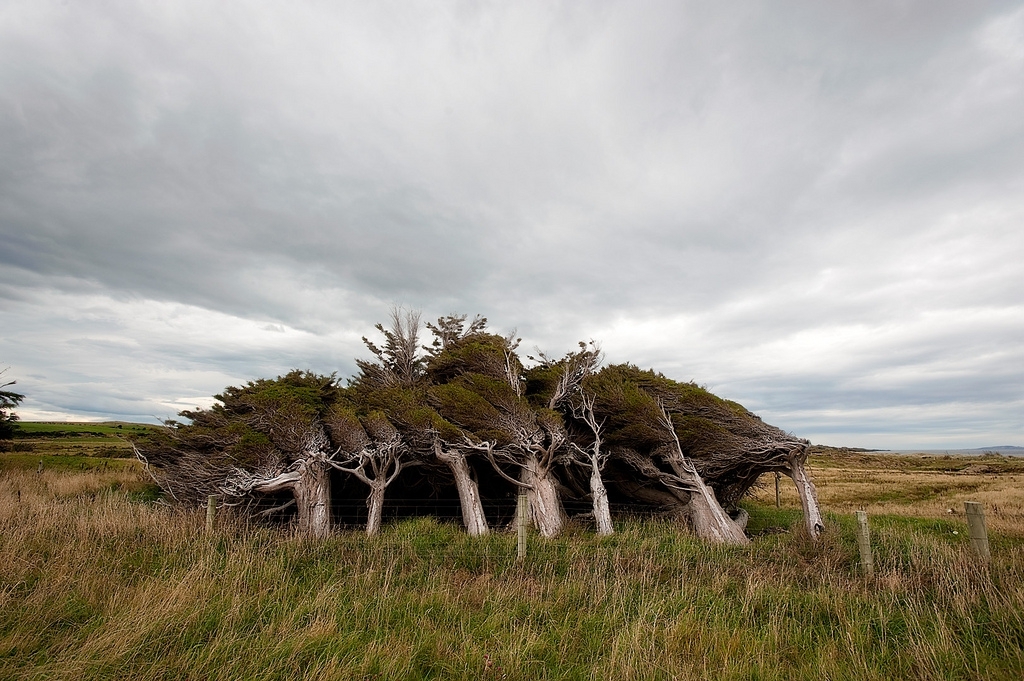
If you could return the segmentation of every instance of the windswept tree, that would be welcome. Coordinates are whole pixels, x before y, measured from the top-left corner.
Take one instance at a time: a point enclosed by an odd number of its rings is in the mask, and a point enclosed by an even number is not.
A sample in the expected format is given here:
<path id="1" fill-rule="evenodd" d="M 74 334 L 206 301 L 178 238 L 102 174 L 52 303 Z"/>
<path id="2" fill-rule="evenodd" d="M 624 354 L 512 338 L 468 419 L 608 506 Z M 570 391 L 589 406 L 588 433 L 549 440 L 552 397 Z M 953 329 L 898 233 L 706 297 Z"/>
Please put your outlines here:
<path id="1" fill-rule="evenodd" d="M 558 487 L 555 469 L 568 454 L 567 435 L 561 414 L 551 408 L 533 406 L 524 394 L 527 382 L 522 364 L 516 352 L 518 342 L 513 335 L 504 336 L 488 333 L 482 327 L 474 332 L 448 341 L 443 350 L 428 359 L 427 372 L 433 384 L 429 394 L 432 404 L 443 417 L 464 431 L 466 446 L 483 454 L 500 476 L 512 485 L 526 490 L 532 519 L 542 536 L 556 536 L 563 528 L 566 518 Z"/>
<path id="2" fill-rule="evenodd" d="M 564 460 L 586 468 L 588 472 L 591 502 L 598 533 L 604 535 L 614 533 L 607 490 L 603 480 L 603 470 L 608 458 L 608 450 L 602 447 L 601 433 L 604 422 L 599 422 L 594 412 L 595 396 L 584 388 L 584 381 L 594 374 L 602 360 L 601 349 L 595 341 L 579 342 L 579 349 L 555 360 L 540 352 L 539 359 L 530 357 L 539 363 L 526 373 L 528 399 L 537 406 L 560 413 L 572 426 L 567 433 L 567 450 Z"/>
<path id="3" fill-rule="evenodd" d="M 362 406 L 385 414 L 402 439 L 406 458 L 436 478 L 450 478 L 457 491 L 465 530 L 472 536 L 484 536 L 489 530 L 477 478 L 469 458 L 478 453 L 469 434 L 439 414 L 430 403 L 429 392 L 431 378 L 426 368 L 461 340 L 480 331 L 486 324 L 486 319 L 476 317 L 467 325 L 465 315 L 450 315 L 439 319 L 437 325 L 426 325 L 434 334 L 433 345 L 422 349 L 427 352 L 420 356 L 418 347 L 420 315 L 392 310 L 391 328 L 376 327 L 386 338 L 381 348 L 364 338 L 365 342 L 378 361 L 359 361 L 360 374 L 352 381 L 353 394 Z"/>
<path id="4" fill-rule="evenodd" d="M 603 470 L 608 460 L 609 450 L 602 446 L 602 431 L 604 427 L 604 421 L 599 422 L 594 410 L 595 396 L 580 390 L 578 399 L 571 403 L 571 411 L 575 421 L 582 424 L 588 433 L 581 438 L 573 438 L 570 445 L 574 453 L 573 461 L 589 470 L 589 484 L 593 513 L 598 535 L 609 535 L 614 533 L 607 488 L 603 479 Z"/>
<path id="5" fill-rule="evenodd" d="M 293 497 L 283 505 L 259 511 L 270 514 L 296 505 L 299 532 L 324 537 L 331 529 L 330 469 L 336 446 L 332 444 L 323 424 L 323 417 L 344 394 L 334 376 L 323 376 L 308 372 L 293 371 L 276 379 L 252 381 L 241 387 L 230 387 L 216 397 L 217 403 L 209 409 L 185 410 L 180 415 L 191 422 L 168 421 L 165 428 L 136 445 L 136 453 L 167 495 L 179 501 L 201 503 L 209 495 L 222 495 L 232 505 L 252 505 L 259 497 L 287 492 Z"/>
<path id="6" fill-rule="evenodd" d="M 646 386 L 648 374 L 628 365 L 614 365 L 605 368 L 584 382 L 584 389 L 594 395 L 593 418 L 605 424 L 605 441 L 616 470 L 608 476 L 606 482 L 614 486 L 626 497 L 652 504 L 685 519 L 697 535 L 714 542 L 742 543 L 746 541 L 743 531 L 724 510 L 711 489 L 681 445 L 675 421 L 657 395 Z M 675 383 L 664 379 L 668 387 Z"/>
<path id="7" fill-rule="evenodd" d="M 351 474 L 369 487 L 367 499 L 368 516 L 366 526 L 366 533 L 371 536 L 378 534 L 381 526 L 385 491 L 395 480 L 403 468 L 403 457 L 409 451 L 399 432 L 382 412 L 374 411 L 358 419 L 354 414 L 348 424 L 348 431 L 345 435 L 347 453 L 341 461 L 331 461 L 334 468 Z M 338 415 L 339 422 L 344 418 Z M 338 423 L 335 428 L 343 427 Z"/>
<path id="8" fill-rule="evenodd" d="M 601 367 L 601 349 L 592 341 L 557 359 L 539 353 L 528 370 L 518 355 L 519 338 L 488 332 L 486 318 L 451 314 L 425 326 L 434 334 L 431 345 L 420 346 L 420 314 L 395 308 L 388 326 L 376 326 L 384 341 L 364 341 L 373 358 L 357 360 L 359 371 L 343 388 L 333 376 L 294 371 L 271 381 L 263 379 L 223 391 L 212 408 L 181 412 L 187 423 L 173 421 L 148 441 L 138 442 L 137 453 L 169 497 L 197 504 L 213 493 L 246 512 L 269 516 L 294 512 L 301 532 L 322 537 L 332 530 L 332 476 L 345 475 L 366 484 L 367 532 L 374 535 L 381 528 L 386 501 L 429 483 L 431 498 L 448 503 L 455 488 L 467 533 L 480 536 L 490 531 L 483 498 L 489 494 L 500 515 L 513 491 L 525 490 L 533 522 L 544 537 L 557 536 L 567 521 L 565 500 L 577 505 L 589 499 L 599 534 L 612 533 L 612 501 L 640 504 L 683 521 L 698 535 L 712 542 L 745 543 L 743 512 L 735 505 L 764 472 L 786 472 L 798 486 L 809 534 L 816 536 L 824 529 L 814 487 L 806 471 L 808 442 L 770 426 L 735 402 L 721 399 L 693 383 L 682 383 L 626 363 Z M 344 482 L 341 503 L 358 487 Z"/>
<path id="9" fill-rule="evenodd" d="M 13 437 L 14 432 L 19 417 L 13 410 L 21 403 L 25 396 L 22 394 L 5 389 L 16 384 L 16 381 L 9 381 L 4 383 L 0 383 L 0 439 L 9 439 Z M 6 373 L 6 369 L 0 371 L 0 375 Z"/>
<path id="10" fill-rule="evenodd" d="M 599 416 L 607 419 L 607 444 L 614 450 L 615 482 L 627 495 L 671 507 L 676 503 L 665 497 L 665 493 L 680 496 L 665 473 L 678 477 L 682 459 L 692 465 L 700 479 L 713 490 L 718 506 L 731 510 L 763 472 L 778 470 L 794 476 L 795 481 L 807 479 L 802 495 L 809 533 L 816 537 L 823 527 L 814 491 L 804 468 L 808 443 L 767 424 L 737 403 L 721 399 L 695 384 L 673 381 L 656 372 L 625 364 L 606 367 L 586 385 L 598 395 L 596 410 Z M 718 516 L 717 510 L 688 508 L 685 513 L 697 531 L 711 521 Z M 665 425 L 662 410 L 667 414 L 672 426 L 671 433 Z M 734 534 L 730 528 L 721 528 L 726 536 Z"/>
<path id="11" fill-rule="evenodd" d="M 695 532 L 698 536 L 718 542 L 739 544 L 748 543 L 742 527 L 728 515 L 719 502 L 710 486 L 706 483 L 693 463 L 682 450 L 675 424 L 663 404 L 659 402 L 660 424 L 668 435 L 671 442 L 667 450 L 663 449 L 659 450 L 661 459 L 667 463 L 679 482 L 690 488 L 689 509 L 689 517 Z"/>
<path id="12" fill-rule="evenodd" d="M 395 306 L 391 311 L 391 324 L 388 329 L 379 323 L 374 327 L 386 338 L 382 348 L 364 336 L 362 340 L 366 346 L 378 361 L 355 360 L 361 372 L 360 380 L 382 387 L 398 386 L 411 387 L 418 382 L 422 374 L 424 361 L 420 354 L 419 337 L 421 322 L 421 316 L 419 312 L 404 310 Z"/>
<path id="13" fill-rule="evenodd" d="M 659 374 L 639 371 L 638 381 L 660 399 L 672 414 L 682 449 L 693 462 L 702 478 L 708 481 L 723 506 L 732 509 L 764 473 L 781 472 L 792 478 L 801 500 L 807 532 L 815 538 L 825 529 L 816 491 L 806 469 L 809 441 L 789 434 L 767 423 L 738 403 L 718 397 L 698 385 L 672 381 Z"/>

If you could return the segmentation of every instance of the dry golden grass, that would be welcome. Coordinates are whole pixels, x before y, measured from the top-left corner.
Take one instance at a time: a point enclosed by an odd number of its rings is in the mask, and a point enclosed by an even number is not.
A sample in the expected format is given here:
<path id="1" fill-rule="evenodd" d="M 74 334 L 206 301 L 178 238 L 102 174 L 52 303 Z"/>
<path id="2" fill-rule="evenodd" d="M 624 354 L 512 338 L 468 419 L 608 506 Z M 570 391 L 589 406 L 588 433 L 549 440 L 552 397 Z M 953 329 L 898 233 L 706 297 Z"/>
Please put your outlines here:
<path id="1" fill-rule="evenodd" d="M 984 505 L 988 530 L 1011 536 L 1024 537 L 1024 459 L 993 456 L 977 457 L 906 455 L 836 454 L 811 457 L 809 467 L 824 509 L 839 513 L 850 513 L 856 510 L 866 510 L 870 516 L 885 515 L 935 519 L 964 519 L 964 501 L 978 501 Z M 757 504 L 775 504 L 774 476 L 764 475 L 752 498 Z M 781 487 L 782 505 L 799 506 L 799 501 L 793 486 L 784 477 Z"/>
<path id="2" fill-rule="evenodd" d="M 1024 674 L 1024 541 L 1000 535 L 991 566 L 979 565 L 963 536 L 950 533 L 963 520 L 940 514 L 926 524 L 893 516 L 873 526 L 878 574 L 874 580 L 859 575 L 849 516 L 829 514 L 826 537 L 814 543 L 802 535 L 790 484 L 782 511 L 775 512 L 773 484 L 768 487 L 770 502 L 751 504 L 752 522 L 763 528 L 785 526 L 791 532 L 762 534 L 748 547 L 710 547 L 658 522 L 620 524 L 618 535 L 604 539 L 579 526 L 553 542 L 531 537 L 526 565 L 516 565 L 514 536 L 468 538 L 458 528 L 425 519 L 393 525 L 372 541 L 354 532 L 311 543 L 284 531 L 223 522 L 212 538 L 204 535 L 202 512 L 177 510 L 146 502 L 145 483 L 137 471 L 3 470 L 0 477 L 0 678 L 7 679 L 286 679 L 506 678 L 511 679 L 820 679 L 1020 679 Z M 844 494 L 899 489 L 889 468 L 830 459 L 815 465 L 825 509 Z M 867 470 L 883 478 L 872 486 L 858 487 Z M 908 474 L 952 476 L 956 473 L 914 470 Z"/>

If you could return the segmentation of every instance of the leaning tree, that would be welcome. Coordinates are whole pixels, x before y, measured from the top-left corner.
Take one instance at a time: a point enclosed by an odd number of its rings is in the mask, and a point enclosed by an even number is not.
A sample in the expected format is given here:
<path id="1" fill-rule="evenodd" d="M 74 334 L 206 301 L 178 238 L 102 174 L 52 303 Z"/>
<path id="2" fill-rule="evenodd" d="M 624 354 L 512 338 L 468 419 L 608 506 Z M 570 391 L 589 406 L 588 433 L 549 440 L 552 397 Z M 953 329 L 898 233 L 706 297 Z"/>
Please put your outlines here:
<path id="1" fill-rule="evenodd" d="M 769 425 L 737 403 L 722 399 L 692 383 L 682 383 L 629 364 L 603 366 L 600 348 L 592 341 L 556 359 L 540 353 L 527 369 L 520 357 L 517 337 L 489 332 L 486 318 L 452 314 L 426 326 L 433 335 L 432 344 L 420 347 L 420 315 L 395 309 L 388 326 L 377 325 L 382 341 L 363 339 L 372 357 L 357 361 L 359 372 L 342 387 L 334 377 L 299 371 L 226 389 L 212 408 L 181 412 L 187 423 L 172 421 L 149 441 L 137 443 L 138 455 L 170 498 L 193 504 L 215 493 L 245 513 L 268 517 L 293 516 L 301 532 L 324 537 L 332 528 L 332 502 L 347 503 L 361 484 L 366 488 L 367 533 L 378 532 L 395 483 L 399 503 L 412 481 L 429 482 L 433 494 L 457 498 L 467 533 L 485 535 L 498 517 L 487 518 L 484 505 L 526 493 L 532 520 L 544 537 L 554 536 L 564 528 L 568 508 L 588 503 L 599 533 L 612 533 L 612 502 L 649 509 L 681 520 L 699 536 L 715 542 L 744 543 L 745 516 L 737 503 L 764 472 L 786 472 L 798 486 L 809 533 L 814 537 L 824 529 L 814 487 L 806 471 L 807 442 Z"/>
<path id="2" fill-rule="evenodd" d="M 480 450 L 470 433 L 447 419 L 435 409 L 437 401 L 430 396 L 437 363 L 445 361 L 460 362 L 456 348 L 464 346 L 466 339 L 479 333 L 487 322 L 478 316 L 468 323 L 465 315 L 450 315 L 426 326 L 435 334 L 433 344 L 421 355 L 419 344 L 420 320 L 417 313 L 392 310 L 390 329 L 380 325 L 376 327 L 385 339 L 380 347 L 364 337 L 364 342 L 376 360 L 358 360 L 359 374 L 351 380 L 350 391 L 356 403 L 385 416 L 400 438 L 406 460 L 417 467 L 438 486 L 453 485 L 456 489 L 465 530 L 473 537 L 487 534 L 489 530 L 477 477 L 471 460 Z M 456 374 L 458 370 L 453 366 L 447 370 Z"/>
<path id="3" fill-rule="evenodd" d="M 720 517 L 719 508 L 734 509 L 743 518 L 735 505 L 764 472 L 780 471 L 792 476 L 800 493 L 809 533 L 816 537 L 823 528 L 815 490 L 805 469 L 808 442 L 769 425 L 737 403 L 719 398 L 697 384 L 674 381 L 652 370 L 642 370 L 631 364 L 607 366 L 584 382 L 584 389 L 595 394 L 595 414 L 605 422 L 605 443 L 611 450 L 611 483 L 629 498 L 642 500 L 688 516 L 695 529 L 706 527 L 705 533 L 721 532 L 736 537 L 736 530 Z M 687 497 L 679 492 L 685 485 L 674 478 L 694 479 L 694 473 L 713 493 L 714 501 L 702 490 L 693 500 L 707 508 L 687 507 Z"/>
<path id="4" fill-rule="evenodd" d="M 187 503 L 204 502 L 208 494 L 223 496 L 229 505 L 244 506 L 248 512 L 269 515 L 295 506 L 300 532 L 323 537 L 331 530 L 331 494 L 330 473 L 336 448 L 325 428 L 324 418 L 343 398 L 344 390 L 333 377 L 295 370 L 274 380 L 262 379 L 225 390 L 210 409 L 185 410 L 180 415 L 191 422 L 167 421 L 165 427 L 136 444 L 136 453 L 159 486 L 170 498 Z M 278 506 L 264 503 L 283 494 L 293 497 Z"/>
<path id="5" fill-rule="evenodd" d="M 561 498 L 556 470 L 568 453 L 568 437 L 561 414 L 547 405 L 540 407 L 531 404 L 526 393 L 527 382 L 522 364 L 516 352 L 518 342 L 512 334 L 503 337 L 481 329 L 449 343 L 444 351 L 430 358 L 426 368 L 433 384 L 429 392 L 431 403 L 442 417 L 462 430 L 466 448 L 479 452 L 508 484 L 526 491 L 531 518 L 544 537 L 555 536 L 563 529 L 566 517 Z"/>

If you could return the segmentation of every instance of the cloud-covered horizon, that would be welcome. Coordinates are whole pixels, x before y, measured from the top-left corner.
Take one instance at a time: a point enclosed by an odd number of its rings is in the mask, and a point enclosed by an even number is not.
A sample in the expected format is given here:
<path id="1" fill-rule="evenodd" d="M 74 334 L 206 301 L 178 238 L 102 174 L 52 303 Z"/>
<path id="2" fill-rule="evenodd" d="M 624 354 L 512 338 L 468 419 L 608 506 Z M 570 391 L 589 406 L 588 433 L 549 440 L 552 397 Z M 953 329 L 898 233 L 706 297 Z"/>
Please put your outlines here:
<path id="1" fill-rule="evenodd" d="M 298 367 L 350 376 L 366 336 L 394 303 L 423 310 L 426 319 L 455 311 L 484 314 L 499 331 L 517 328 L 525 346 L 556 354 L 594 337 L 612 362 L 629 361 L 703 384 L 800 436 L 835 445 L 948 448 L 1024 443 L 1024 7 L 1019 3 L 721 3 L 368 3 L 336 7 L 310 1 L 272 8 L 256 4 L 11 2 L 0 5 L 0 361 L 25 395 L 22 418 L 168 418 L 231 385 Z"/>

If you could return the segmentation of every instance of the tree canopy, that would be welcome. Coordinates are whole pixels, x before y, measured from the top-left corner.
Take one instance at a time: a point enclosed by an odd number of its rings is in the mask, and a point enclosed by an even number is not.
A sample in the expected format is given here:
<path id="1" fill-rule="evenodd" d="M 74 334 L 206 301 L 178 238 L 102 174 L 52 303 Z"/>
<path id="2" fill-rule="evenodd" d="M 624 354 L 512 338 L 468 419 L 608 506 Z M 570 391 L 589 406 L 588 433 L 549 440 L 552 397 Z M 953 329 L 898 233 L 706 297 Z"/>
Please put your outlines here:
<path id="1" fill-rule="evenodd" d="M 6 389 L 16 384 L 16 381 L 8 381 L 0 384 L 0 439 L 12 439 L 19 417 L 13 410 L 23 401 L 25 395 Z M 0 371 L 0 375 L 6 373 L 6 369 Z"/>
<path id="2" fill-rule="evenodd" d="M 319 536 L 329 531 L 345 500 L 365 494 L 367 532 L 378 530 L 389 497 L 392 505 L 413 494 L 457 501 L 467 532 L 481 535 L 508 518 L 509 508 L 521 491 L 527 495 L 532 520 L 545 537 L 559 533 L 570 514 L 592 519 L 601 533 L 613 532 L 612 511 L 617 508 L 668 515 L 708 540 L 745 542 L 737 503 L 765 471 L 785 472 L 797 482 L 812 536 L 823 528 L 814 490 L 805 469 L 808 442 L 767 424 L 739 404 L 720 398 L 692 382 L 681 382 L 631 364 L 602 365 L 601 349 L 592 340 L 556 359 L 540 353 L 525 367 L 515 335 L 489 332 L 486 318 L 451 314 L 425 326 L 433 335 L 431 344 L 420 346 L 420 314 L 394 309 L 389 326 L 376 325 L 383 342 L 363 339 L 372 358 L 357 360 L 358 373 L 343 384 L 335 377 L 300 371 L 224 389 L 212 408 L 187 411 L 150 440 L 136 443 L 139 456 L 168 495 L 184 503 L 197 503 L 212 493 L 246 512 L 271 518 L 294 517 L 299 526 Z"/>

